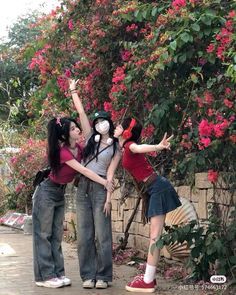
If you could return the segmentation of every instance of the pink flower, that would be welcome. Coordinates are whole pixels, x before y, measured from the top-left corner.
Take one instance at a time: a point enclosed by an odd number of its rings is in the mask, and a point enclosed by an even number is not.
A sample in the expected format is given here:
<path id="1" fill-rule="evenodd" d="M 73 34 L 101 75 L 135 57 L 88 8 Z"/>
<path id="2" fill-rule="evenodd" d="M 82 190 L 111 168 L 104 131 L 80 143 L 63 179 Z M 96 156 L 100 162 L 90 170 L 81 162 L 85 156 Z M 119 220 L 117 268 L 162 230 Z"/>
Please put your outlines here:
<path id="1" fill-rule="evenodd" d="M 134 31 L 134 30 L 138 29 L 138 26 L 137 25 L 133 23 L 134 24 L 130 24 L 132 25 L 126 27 L 126 32 Z"/>
<path id="2" fill-rule="evenodd" d="M 104 102 L 104 110 L 107 112 L 112 111 L 112 103 L 110 102 Z"/>
<path id="3" fill-rule="evenodd" d="M 69 78 L 71 77 L 71 71 L 68 69 L 66 69 L 65 72 L 64 72 L 66 77 Z"/>
<path id="4" fill-rule="evenodd" d="M 200 123 L 198 127 L 198 129 L 200 136 L 211 136 L 213 130 L 212 125 L 212 124 L 207 121 L 209 120 L 203 119 Z"/>
<path id="5" fill-rule="evenodd" d="M 213 126 L 215 136 L 218 138 L 222 137 L 224 135 L 224 131 L 222 129 L 221 124 L 217 124 Z"/>
<path id="6" fill-rule="evenodd" d="M 207 48 L 207 50 L 205 50 L 209 53 L 212 53 L 214 51 L 215 47 L 215 45 L 214 44 L 210 44 Z"/>
<path id="7" fill-rule="evenodd" d="M 205 92 L 204 95 L 205 102 L 208 104 L 211 104 L 212 103 L 214 99 L 213 96 L 210 92 Z"/>
<path id="8" fill-rule="evenodd" d="M 211 117 L 214 115 L 215 111 L 215 110 L 210 108 L 210 109 L 207 110 L 207 114 L 210 118 Z"/>
<path id="9" fill-rule="evenodd" d="M 223 101 L 225 106 L 230 107 L 228 108 L 232 108 L 233 104 L 234 103 L 227 99 L 223 99 L 225 100 Z"/>
<path id="10" fill-rule="evenodd" d="M 121 52 L 121 57 L 123 61 L 129 61 L 132 56 L 132 53 L 130 51 L 126 50 L 125 50 Z"/>
<path id="11" fill-rule="evenodd" d="M 200 142 L 202 143 L 204 147 L 208 147 L 211 143 L 211 139 L 207 137 L 208 138 L 201 138 Z"/>
<path id="12" fill-rule="evenodd" d="M 231 89 L 228 87 L 226 88 L 225 89 L 225 95 L 229 95 L 231 93 Z"/>
<path id="13" fill-rule="evenodd" d="M 203 102 L 201 98 L 197 96 L 196 95 L 195 100 L 197 103 L 200 109 L 201 108 L 203 107 Z"/>
<path id="14" fill-rule="evenodd" d="M 120 82 L 118 81 L 123 81 L 125 77 L 124 68 L 122 67 L 117 67 L 117 68 L 113 76 L 112 82 L 115 83 Z"/>
<path id="15" fill-rule="evenodd" d="M 181 8 L 186 6 L 186 0 L 174 0 L 171 5 L 173 6 L 176 11 L 177 9 L 177 11 L 181 9 Z"/>
<path id="16" fill-rule="evenodd" d="M 218 177 L 218 172 L 211 169 L 211 170 L 208 171 L 208 180 L 213 183 L 215 183 L 217 181 Z"/>
<path id="17" fill-rule="evenodd" d="M 152 137 L 155 130 L 154 126 L 151 124 L 150 124 L 145 128 L 143 128 L 142 133 L 142 137 L 147 138 L 148 138 Z"/>
<path id="18" fill-rule="evenodd" d="M 74 27 L 73 22 L 74 21 L 70 19 L 68 22 L 68 26 L 69 30 L 71 30 L 72 31 Z"/>

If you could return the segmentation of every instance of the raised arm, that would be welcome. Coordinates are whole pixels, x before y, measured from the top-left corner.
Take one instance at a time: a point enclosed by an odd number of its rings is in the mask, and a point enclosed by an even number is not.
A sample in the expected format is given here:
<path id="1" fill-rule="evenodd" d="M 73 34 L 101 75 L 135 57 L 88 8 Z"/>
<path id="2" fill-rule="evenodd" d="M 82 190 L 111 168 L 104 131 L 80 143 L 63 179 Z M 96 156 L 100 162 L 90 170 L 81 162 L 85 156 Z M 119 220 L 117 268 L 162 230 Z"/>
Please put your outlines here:
<path id="1" fill-rule="evenodd" d="M 134 153 L 147 153 L 156 151 L 160 151 L 164 149 L 170 149 L 170 141 L 173 137 L 173 135 L 167 138 L 167 134 L 166 132 L 163 138 L 159 144 L 154 145 L 144 144 L 140 144 L 132 143 L 129 147 L 130 150 Z"/>
<path id="2" fill-rule="evenodd" d="M 73 79 L 69 79 L 69 84 L 70 92 L 72 96 L 73 101 L 76 109 L 79 115 L 80 120 L 83 133 L 84 133 L 85 138 L 88 138 L 91 133 L 91 127 L 87 116 L 85 112 L 84 108 L 80 99 L 77 92 L 76 87 L 76 81 Z"/>

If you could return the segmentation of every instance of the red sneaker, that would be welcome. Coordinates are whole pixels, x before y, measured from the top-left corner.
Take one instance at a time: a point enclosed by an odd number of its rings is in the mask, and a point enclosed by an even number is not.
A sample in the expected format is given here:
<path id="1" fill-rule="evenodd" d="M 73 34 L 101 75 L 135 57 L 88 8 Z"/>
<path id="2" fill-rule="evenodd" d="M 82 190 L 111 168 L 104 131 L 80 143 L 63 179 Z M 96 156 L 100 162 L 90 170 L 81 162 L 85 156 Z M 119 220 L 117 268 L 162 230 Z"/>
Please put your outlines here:
<path id="1" fill-rule="evenodd" d="M 133 281 L 138 279 L 139 278 L 145 279 L 144 278 L 144 274 L 138 274 L 138 275 L 134 277 Z M 156 288 L 157 283 L 156 279 L 153 280 L 155 286 Z"/>
<path id="2" fill-rule="evenodd" d="M 143 276 L 136 276 L 133 281 L 128 283 L 126 286 L 126 290 L 132 292 L 138 292 L 151 293 L 155 292 L 155 280 L 154 280 L 150 283 L 145 283 L 143 279 Z"/>

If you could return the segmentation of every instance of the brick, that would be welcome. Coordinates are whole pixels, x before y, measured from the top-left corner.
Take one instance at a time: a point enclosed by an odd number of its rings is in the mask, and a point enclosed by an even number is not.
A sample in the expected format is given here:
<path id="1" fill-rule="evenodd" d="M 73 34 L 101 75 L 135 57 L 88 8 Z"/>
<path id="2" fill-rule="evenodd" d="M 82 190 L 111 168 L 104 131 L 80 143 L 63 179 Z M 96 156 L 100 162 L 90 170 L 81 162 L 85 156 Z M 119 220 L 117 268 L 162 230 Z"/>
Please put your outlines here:
<path id="1" fill-rule="evenodd" d="M 123 233 L 114 232 L 114 230 L 112 233 L 113 243 L 118 244 L 120 243 L 120 239 L 124 237 Z"/>
<path id="2" fill-rule="evenodd" d="M 198 215 L 200 219 L 206 219 L 208 217 L 207 210 L 207 205 L 206 194 L 204 195 L 202 195 L 201 198 L 197 204 L 197 206 L 196 210 Z"/>
<path id="3" fill-rule="evenodd" d="M 149 244 L 150 242 L 149 238 L 144 237 L 140 236 L 137 236 L 136 241 L 136 247 L 137 249 L 145 251 L 147 253 L 149 248 Z"/>
<path id="4" fill-rule="evenodd" d="M 122 220 L 123 222 L 124 218 L 124 211 L 122 207 L 120 206 L 118 206 L 117 215 L 118 219 L 116 219 L 121 221 Z"/>
<path id="5" fill-rule="evenodd" d="M 133 234 L 130 234 L 128 238 L 128 242 L 127 247 L 136 248 L 136 244 L 137 236 Z"/>
<path id="6" fill-rule="evenodd" d="M 141 220 L 141 210 L 138 210 L 134 218 L 135 223 L 136 222 L 139 222 L 140 224 Z"/>
<path id="7" fill-rule="evenodd" d="M 233 204 L 234 200 L 232 199 L 234 198 L 232 193 L 228 190 L 216 189 L 215 190 L 211 189 L 212 190 L 208 190 L 207 195 L 207 200 L 208 202 L 212 202 L 214 203 L 228 205 Z"/>
<path id="8" fill-rule="evenodd" d="M 146 224 L 145 227 L 143 224 L 139 223 L 138 226 L 138 234 L 145 237 L 149 238 L 150 236 L 150 224 Z"/>
<path id="9" fill-rule="evenodd" d="M 214 202 L 214 189 L 208 189 L 207 192 L 207 202 Z"/>
<path id="10" fill-rule="evenodd" d="M 119 200 L 121 199 L 121 194 L 120 189 L 115 189 L 113 193 L 112 194 L 112 199 Z"/>
<path id="11" fill-rule="evenodd" d="M 194 202 L 199 202 L 206 197 L 207 190 L 203 189 L 196 189 L 196 188 L 192 190 L 191 195 L 191 200 Z"/>
<path id="12" fill-rule="evenodd" d="M 116 210 L 117 212 L 118 208 L 118 200 L 112 198 L 111 201 L 112 206 L 112 210 Z"/>
<path id="13" fill-rule="evenodd" d="M 208 181 L 208 173 L 196 173 L 195 176 L 195 187 L 199 189 L 202 189 L 213 188 L 213 187 L 212 183 Z"/>
<path id="14" fill-rule="evenodd" d="M 191 190 L 190 186 L 179 186 L 177 190 L 178 194 L 180 197 L 184 197 L 190 200 L 191 194 Z"/>
<path id="15" fill-rule="evenodd" d="M 112 231 L 117 232 L 123 233 L 124 228 L 123 226 L 123 222 L 121 221 L 112 221 Z"/>
<path id="16" fill-rule="evenodd" d="M 134 209 L 137 198 L 136 199 L 133 197 L 128 197 L 125 201 L 124 206 L 123 204 L 123 208 L 126 210 L 127 209 Z"/>

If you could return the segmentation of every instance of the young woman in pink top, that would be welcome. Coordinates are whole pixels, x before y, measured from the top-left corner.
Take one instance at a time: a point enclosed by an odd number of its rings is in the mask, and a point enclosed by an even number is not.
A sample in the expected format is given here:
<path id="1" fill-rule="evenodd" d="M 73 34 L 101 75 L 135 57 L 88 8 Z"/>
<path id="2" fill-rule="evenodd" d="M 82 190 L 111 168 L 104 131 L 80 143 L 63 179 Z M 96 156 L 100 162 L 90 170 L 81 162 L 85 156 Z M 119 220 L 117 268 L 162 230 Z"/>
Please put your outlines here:
<path id="1" fill-rule="evenodd" d="M 112 188 L 112 184 L 92 171 L 80 164 L 82 153 L 82 148 L 78 143 L 81 130 L 76 121 L 70 118 L 53 118 L 48 125 L 48 162 L 51 168 L 51 172 L 48 178 L 38 185 L 33 196 L 33 208 L 32 212 L 33 228 L 33 257 L 35 282 L 37 286 L 52 288 L 57 288 L 71 284 L 70 278 L 65 277 L 64 262 L 61 245 L 63 234 L 63 227 L 65 200 L 64 196 L 66 184 L 72 181 L 77 172 L 79 172 L 92 180 L 101 184 L 109 190 Z"/>
<path id="2" fill-rule="evenodd" d="M 143 144 L 139 144 L 142 128 L 139 122 L 132 118 L 128 118 L 115 128 L 114 136 L 118 138 L 120 146 L 123 148 L 122 163 L 123 167 L 127 170 L 138 183 L 143 183 L 144 186 L 149 197 L 146 216 L 150 221 L 150 241 L 147 259 L 147 264 L 144 276 L 138 276 L 134 278 L 134 280 L 126 285 L 126 290 L 133 292 L 143 292 L 148 293 L 155 292 L 155 288 L 156 282 L 155 278 L 156 272 L 156 266 L 159 260 L 160 254 L 160 249 L 155 248 L 151 253 L 152 246 L 159 238 L 162 232 L 165 220 L 166 213 L 167 213 L 175 209 L 181 205 L 179 198 L 175 190 L 168 180 L 161 176 L 157 175 L 153 168 L 149 163 L 145 157 L 145 153 L 164 150 L 170 148 L 170 141 L 173 136 L 167 137 L 166 133 L 160 143 L 155 145 Z"/>

